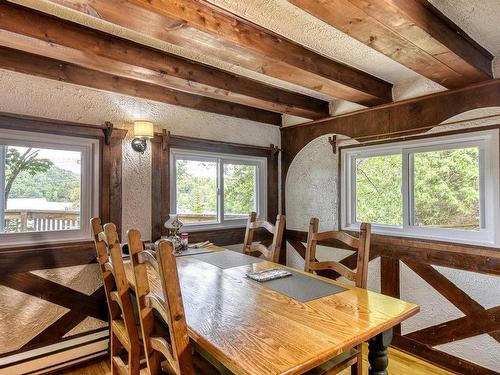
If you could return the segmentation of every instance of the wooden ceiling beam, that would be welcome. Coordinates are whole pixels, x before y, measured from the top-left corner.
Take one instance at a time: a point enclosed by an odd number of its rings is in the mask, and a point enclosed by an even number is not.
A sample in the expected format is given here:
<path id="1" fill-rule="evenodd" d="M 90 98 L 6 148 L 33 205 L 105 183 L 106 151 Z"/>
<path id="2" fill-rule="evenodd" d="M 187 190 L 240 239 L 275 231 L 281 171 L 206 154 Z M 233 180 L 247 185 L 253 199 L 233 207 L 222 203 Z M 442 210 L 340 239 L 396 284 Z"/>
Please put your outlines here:
<path id="1" fill-rule="evenodd" d="M 492 78 L 492 55 L 468 36 L 458 27 L 425 0 L 287 0 L 291 3 L 374 49 L 418 73 L 448 88 L 457 88 Z"/>
<path id="2" fill-rule="evenodd" d="M 0 1 L 0 45 L 22 50 L 111 74 L 150 83 L 169 88 L 276 112 L 285 113 L 312 119 L 323 118 L 329 116 L 329 102 L 280 89 L 263 83 L 190 61 L 164 52 L 79 25 L 22 7 Z"/>
<path id="3" fill-rule="evenodd" d="M 283 37 L 217 7 L 202 0 L 50 0 L 51 2 L 66 6 L 92 16 L 178 46 L 197 51 L 254 71 L 335 97 L 368 106 L 392 102 L 392 84 L 371 75 L 325 57 Z"/>
<path id="4" fill-rule="evenodd" d="M 105 91 L 112 92 L 194 109 L 280 126 L 281 122 L 281 115 L 277 113 L 253 108 L 239 104 L 227 102 L 170 89 L 156 85 L 110 74 L 54 59 L 6 47 L 0 47 L 0 69 L 4 69 L 87 87 Z"/>

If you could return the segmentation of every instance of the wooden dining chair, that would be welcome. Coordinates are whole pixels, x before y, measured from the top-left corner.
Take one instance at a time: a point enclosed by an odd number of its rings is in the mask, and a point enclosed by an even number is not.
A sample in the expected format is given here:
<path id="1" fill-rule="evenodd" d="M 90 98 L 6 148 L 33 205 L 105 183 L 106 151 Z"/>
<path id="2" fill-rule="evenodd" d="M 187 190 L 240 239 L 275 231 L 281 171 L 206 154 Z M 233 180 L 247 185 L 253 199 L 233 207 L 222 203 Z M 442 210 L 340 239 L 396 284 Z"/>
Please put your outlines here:
<path id="1" fill-rule="evenodd" d="M 318 232 L 319 226 L 319 219 L 313 217 L 310 222 L 308 235 L 304 270 L 311 273 L 329 269 L 334 271 L 355 283 L 356 287 L 367 289 L 367 283 L 371 230 L 371 224 L 367 223 L 362 223 L 360 227 L 359 239 L 341 231 L 336 231 Z M 357 250 L 357 263 L 355 272 L 339 262 L 331 261 L 318 261 L 316 258 L 316 247 L 318 242 L 332 239 L 340 241 L 349 247 Z M 362 375 L 362 348 L 359 344 L 357 347 L 346 352 L 317 368 L 313 374 L 326 374 L 331 375 L 339 373 L 346 368 L 351 367 L 351 375 Z"/>
<path id="2" fill-rule="evenodd" d="M 112 374 L 140 375 L 140 358 L 142 345 L 139 338 L 134 311 L 130 295 L 130 291 L 126 277 L 121 250 L 115 225 L 111 223 L 102 226 L 100 218 L 91 218 L 91 224 L 98 261 L 102 273 L 110 320 L 110 349 Z M 127 364 L 122 360 L 121 353 L 124 349 L 127 353 Z"/>
<path id="3" fill-rule="evenodd" d="M 243 252 L 250 255 L 261 254 L 268 260 L 273 262 L 278 263 L 284 230 L 285 228 L 285 215 L 277 215 L 276 223 L 274 225 L 267 221 L 261 220 L 257 220 L 257 214 L 253 212 L 249 215 L 245 235 Z M 254 233 L 257 228 L 264 228 L 273 235 L 272 244 L 268 247 L 267 247 L 260 243 L 256 244 L 253 243 Z"/>
<path id="4" fill-rule="evenodd" d="M 143 250 L 141 235 L 138 230 L 132 229 L 127 232 L 129 247 L 133 266 L 135 281 L 135 287 L 144 347 L 149 374 L 154 375 L 162 374 L 162 371 L 179 375 L 204 374 L 219 374 L 219 371 L 203 358 L 192 350 L 188 333 L 183 303 L 172 242 L 165 240 L 160 240 L 155 254 L 147 250 Z M 151 292 L 150 283 L 148 276 L 148 264 L 156 274 L 162 296 Z"/>

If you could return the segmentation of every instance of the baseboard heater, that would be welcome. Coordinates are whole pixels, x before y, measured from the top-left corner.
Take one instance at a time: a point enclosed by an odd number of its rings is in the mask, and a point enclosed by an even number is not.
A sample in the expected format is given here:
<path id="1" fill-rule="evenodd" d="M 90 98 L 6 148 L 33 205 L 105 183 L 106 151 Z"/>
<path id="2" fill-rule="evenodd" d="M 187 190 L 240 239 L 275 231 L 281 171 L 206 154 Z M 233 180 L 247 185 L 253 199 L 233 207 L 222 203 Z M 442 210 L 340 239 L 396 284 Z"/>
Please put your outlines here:
<path id="1" fill-rule="evenodd" d="M 0 358 L 0 375 L 38 375 L 52 373 L 62 369 L 107 354 L 109 339 L 109 332 L 106 328 L 105 330 L 55 344 L 12 355 L 4 358 Z"/>

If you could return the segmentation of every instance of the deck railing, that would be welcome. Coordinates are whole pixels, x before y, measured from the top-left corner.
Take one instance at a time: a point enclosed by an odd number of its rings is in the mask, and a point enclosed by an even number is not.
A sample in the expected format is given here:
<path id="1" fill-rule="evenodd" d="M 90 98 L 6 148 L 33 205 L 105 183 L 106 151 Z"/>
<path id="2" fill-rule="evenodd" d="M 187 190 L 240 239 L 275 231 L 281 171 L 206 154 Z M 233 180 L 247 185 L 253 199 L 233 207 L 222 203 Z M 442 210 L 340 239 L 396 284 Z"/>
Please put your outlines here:
<path id="1" fill-rule="evenodd" d="M 62 210 L 58 211 L 40 210 L 17 210 L 7 209 L 5 212 L 4 223 L 5 233 L 31 232 L 38 231 L 50 231 L 63 230 L 80 229 L 80 211 L 70 211 Z"/>

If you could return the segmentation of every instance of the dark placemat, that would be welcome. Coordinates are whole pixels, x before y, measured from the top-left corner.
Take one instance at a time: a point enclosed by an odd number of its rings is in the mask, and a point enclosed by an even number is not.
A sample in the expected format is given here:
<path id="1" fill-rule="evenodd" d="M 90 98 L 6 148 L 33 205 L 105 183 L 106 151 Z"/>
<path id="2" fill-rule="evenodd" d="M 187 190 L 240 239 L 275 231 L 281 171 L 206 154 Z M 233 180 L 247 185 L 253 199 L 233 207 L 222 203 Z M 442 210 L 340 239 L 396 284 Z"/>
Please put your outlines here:
<path id="1" fill-rule="evenodd" d="M 252 257 L 244 254 L 229 250 L 222 250 L 224 251 L 219 251 L 208 254 L 203 254 L 194 256 L 194 258 L 213 265 L 218 267 L 224 269 L 248 265 L 264 261 L 258 258 Z"/>
<path id="2" fill-rule="evenodd" d="M 207 248 L 188 248 L 188 249 L 178 253 L 173 254 L 177 257 L 188 256 L 208 253 L 212 253 L 215 251 Z"/>
<path id="3" fill-rule="evenodd" d="M 310 276 L 305 274 L 296 272 L 289 270 L 293 275 L 287 277 L 263 282 L 259 282 L 259 284 L 301 302 L 306 302 L 345 291 L 347 289 Z"/>

